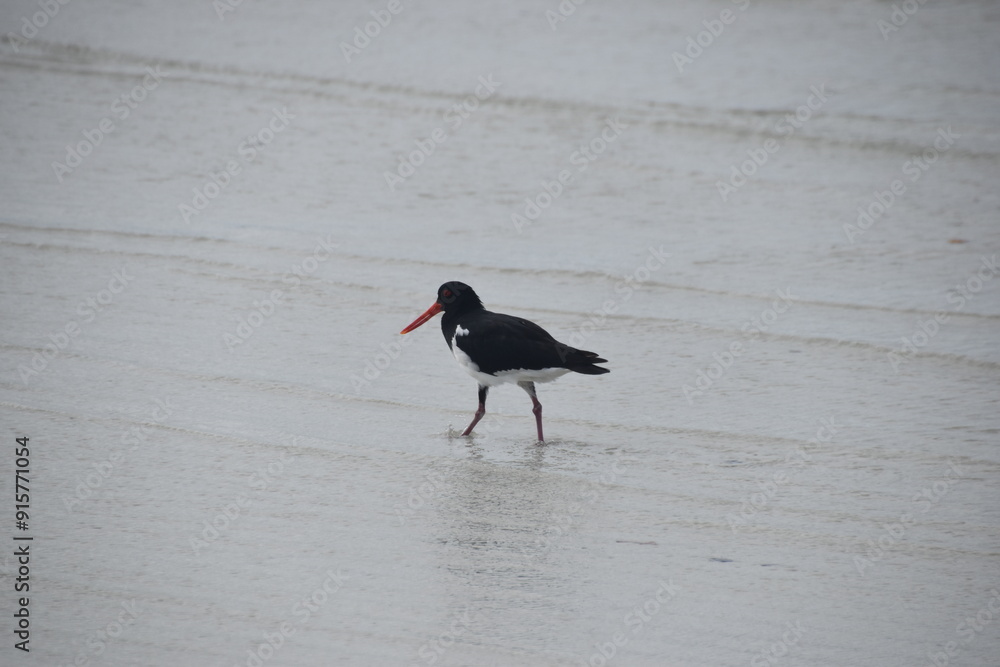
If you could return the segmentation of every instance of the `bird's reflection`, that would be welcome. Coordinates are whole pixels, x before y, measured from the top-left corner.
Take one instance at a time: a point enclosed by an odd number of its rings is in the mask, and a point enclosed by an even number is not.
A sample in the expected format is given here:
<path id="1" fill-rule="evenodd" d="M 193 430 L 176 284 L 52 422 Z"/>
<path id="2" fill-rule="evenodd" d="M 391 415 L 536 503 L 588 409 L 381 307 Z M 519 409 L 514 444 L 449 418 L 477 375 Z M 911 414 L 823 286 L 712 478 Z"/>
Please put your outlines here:
<path id="1" fill-rule="evenodd" d="M 467 614 L 475 619 L 463 641 L 491 644 L 545 645 L 559 630 L 559 619 L 572 612 L 567 606 L 578 586 L 564 552 L 572 508 L 581 505 L 581 490 L 586 482 L 554 472 L 546 463 L 547 445 L 510 442 L 514 461 L 497 462 L 486 459 L 484 450 L 498 448 L 498 438 L 471 438 L 465 444 L 466 458 L 448 471 L 432 524 L 441 566 L 448 573 L 443 582 L 448 605 L 454 615 Z"/>

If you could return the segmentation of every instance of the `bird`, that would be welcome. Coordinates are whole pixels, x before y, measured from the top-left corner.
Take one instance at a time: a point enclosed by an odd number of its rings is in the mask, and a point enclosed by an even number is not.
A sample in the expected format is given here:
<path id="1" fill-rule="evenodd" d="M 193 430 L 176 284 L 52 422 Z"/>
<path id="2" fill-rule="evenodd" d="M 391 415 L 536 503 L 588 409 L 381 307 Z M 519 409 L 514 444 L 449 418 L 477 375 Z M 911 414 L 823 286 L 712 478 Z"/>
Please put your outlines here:
<path id="1" fill-rule="evenodd" d="M 606 374 L 611 370 L 596 364 L 609 363 L 596 353 L 578 349 L 560 342 L 534 322 L 518 317 L 486 310 L 480 298 L 468 284 L 451 280 L 438 288 L 436 301 L 422 314 L 399 333 L 406 334 L 421 326 L 439 313 L 444 313 L 441 322 L 442 333 L 453 355 L 462 368 L 478 382 L 478 409 L 462 436 L 469 436 L 484 415 L 487 395 L 490 388 L 505 383 L 515 383 L 529 395 L 536 422 L 538 442 L 543 443 L 542 406 L 537 397 L 535 383 L 552 381 L 570 372 L 592 375 Z"/>

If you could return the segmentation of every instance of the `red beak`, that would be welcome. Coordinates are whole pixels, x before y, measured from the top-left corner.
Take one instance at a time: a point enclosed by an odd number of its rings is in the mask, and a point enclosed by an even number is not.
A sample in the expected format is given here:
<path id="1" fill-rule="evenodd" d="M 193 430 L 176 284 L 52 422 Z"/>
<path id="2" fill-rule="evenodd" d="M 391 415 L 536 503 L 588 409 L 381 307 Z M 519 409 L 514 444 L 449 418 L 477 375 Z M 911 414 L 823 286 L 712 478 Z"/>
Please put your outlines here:
<path id="1" fill-rule="evenodd" d="M 405 334 L 417 328 L 442 311 L 443 307 L 440 303 L 436 302 L 425 311 L 425 312 L 400 332 L 401 334 Z"/>

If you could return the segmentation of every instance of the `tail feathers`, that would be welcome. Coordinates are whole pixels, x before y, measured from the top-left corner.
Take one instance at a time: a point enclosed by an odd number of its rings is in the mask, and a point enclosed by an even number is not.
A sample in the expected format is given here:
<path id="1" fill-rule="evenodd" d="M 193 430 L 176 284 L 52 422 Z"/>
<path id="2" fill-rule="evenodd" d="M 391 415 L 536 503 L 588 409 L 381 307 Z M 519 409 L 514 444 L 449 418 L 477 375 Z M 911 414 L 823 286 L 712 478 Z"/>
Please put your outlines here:
<path id="1" fill-rule="evenodd" d="M 600 363 L 607 363 L 606 359 L 602 358 L 593 352 L 578 350 L 567 346 L 560 351 L 564 359 L 564 367 L 572 371 L 583 374 L 594 375 L 604 374 L 610 372 L 610 369 L 594 365 Z"/>
<path id="2" fill-rule="evenodd" d="M 569 367 L 570 370 L 578 373 L 592 375 L 597 375 L 611 372 L 610 369 L 603 367 L 592 365 L 587 366 L 579 366 Z"/>

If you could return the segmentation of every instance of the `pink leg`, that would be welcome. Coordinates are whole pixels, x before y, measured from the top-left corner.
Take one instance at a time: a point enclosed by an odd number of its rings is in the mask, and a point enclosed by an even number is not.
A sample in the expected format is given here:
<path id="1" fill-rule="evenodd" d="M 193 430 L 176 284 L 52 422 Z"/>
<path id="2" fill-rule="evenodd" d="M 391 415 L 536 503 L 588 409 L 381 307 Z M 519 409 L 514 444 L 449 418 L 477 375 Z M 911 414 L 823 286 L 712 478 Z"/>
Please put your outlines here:
<path id="1" fill-rule="evenodd" d="M 485 403 L 488 390 L 487 386 L 480 385 L 478 394 L 479 398 L 479 406 L 472 421 L 467 428 L 462 434 L 462 436 L 468 436 L 485 414 Z"/>
<path id="2" fill-rule="evenodd" d="M 542 422 L 542 406 L 538 400 L 533 382 L 519 382 L 518 385 L 528 393 L 532 401 L 533 405 L 532 411 L 535 416 L 536 421 L 537 433 L 539 442 L 544 442 Z"/>

